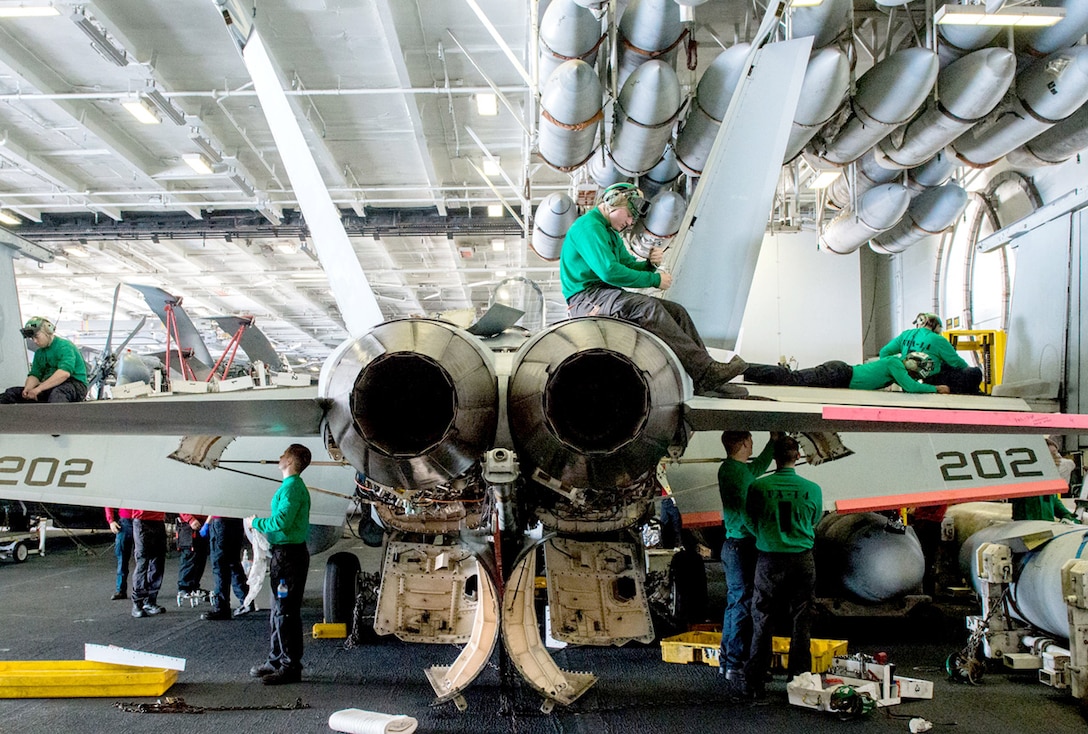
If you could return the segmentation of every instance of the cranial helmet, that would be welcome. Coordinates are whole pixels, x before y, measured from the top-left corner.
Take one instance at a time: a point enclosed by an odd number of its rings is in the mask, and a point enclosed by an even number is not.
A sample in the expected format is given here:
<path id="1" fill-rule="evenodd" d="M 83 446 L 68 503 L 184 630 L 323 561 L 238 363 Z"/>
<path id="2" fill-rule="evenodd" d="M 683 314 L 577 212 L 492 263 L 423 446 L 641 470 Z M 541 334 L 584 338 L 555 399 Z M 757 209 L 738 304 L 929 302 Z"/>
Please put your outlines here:
<path id="1" fill-rule="evenodd" d="M 917 379 L 924 379 L 933 373 L 934 367 L 934 360 L 928 354 L 921 352 L 910 352 L 903 360 L 904 365 L 911 376 Z"/>
<path id="2" fill-rule="evenodd" d="M 609 186 L 601 193 L 600 202 L 612 208 L 617 208 L 625 204 L 632 215 L 636 219 L 644 217 L 649 210 L 650 202 L 646 200 L 642 191 L 632 183 L 621 182 Z"/>
<path id="3" fill-rule="evenodd" d="M 47 335 L 52 335 L 54 327 L 52 323 L 44 317 L 34 316 L 29 319 L 21 330 L 22 337 L 29 339 L 33 338 L 39 331 L 43 332 Z"/>
<path id="4" fill-rule="evenodd" d="M 936 314 L 927 312 L 923 312 L 918 314 L 914 322 L 915 327 L 920 328 L 927 328 L 937 333 L 941 333 L 943 325 L 941 318 Z"/>

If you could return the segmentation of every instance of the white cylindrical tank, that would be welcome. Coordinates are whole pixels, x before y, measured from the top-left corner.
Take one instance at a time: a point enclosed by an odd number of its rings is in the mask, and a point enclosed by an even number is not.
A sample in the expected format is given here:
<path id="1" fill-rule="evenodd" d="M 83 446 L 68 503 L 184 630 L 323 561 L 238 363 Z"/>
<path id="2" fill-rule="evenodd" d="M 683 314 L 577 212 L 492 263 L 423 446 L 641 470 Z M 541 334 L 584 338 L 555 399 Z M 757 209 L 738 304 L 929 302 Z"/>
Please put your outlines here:
<path id="1" fill-rule="evenodd" d="M 971 53 L 950 64 L 939 73 L 937 84 L 941 100 L 930 99 L 921 113 L 901 130 L 897 130 L 882 141 L 879 148 L 886 165 L 907 168 L 922 164 L 994 109 L 1004 96 L 1014 78 L 1016 63 L 1014 55 L 1005 48 L 986 48 Z"/>
<path id="2" fill-rule="evenodd" d="M 666 148 L 661 160 L 640 179 L 641 187 L 647 197 L 653 198 L 656 194 L 672 185 L 681 173 L 676 157 L 673 145 L 669 144 Z"/>
<path id="3" fill-rule="evenodd" d="M 1088 102 L 1071 115 L 1018 148 L 1007 154 L 1006 159 L 1012 166 L 1029 168 L 1054 165 L 1063 162 L 1088 147 Z"/>
<path id="4" fill-rule="evenodd" d="M 998 542 L 1031 533 L 1050 531 L 1055 536 L 1037 549 L 1015 557 L 1014 580 L 1010 587 L 1010 609 L 1014 616 L 1057 637 L 1069 639 L 1068 611 L 1061 589 L 1061 567 L 1067 560 L 1081 557 L 1088 538 L 1088 527 L 1041 521 L 1014 521 L 981 530 L 968 538 L 960 550 L 960 567 L 978 591 L 976 551 L 984 542 Z"/>
<path id="5" fill-rule="evenodd" d="M 966 208 L 969 197 L 963 188 L 953 183 L 926 190 L 912 199 L 904 216 L 894 227 L 870 240 L 870 248 L 874 251 L 883 254 L 893 254 L 900 253 L 923 238 L 941 233 L 951 227 Z"/>
<path id="6" fill-rule="evenodd" d="M 684 32 L 679 6 L 672 0 L 631 0 L 620 19 L 618 28 L 619 44 L 619 56 L 617 82 L 621 90 L 625 86 L 628 78 L 641 65 L 651 60 L 660 60 L 675 70 L 677 46 Z"/>
<path id="7" fill-rule="evenodd" d="M 741 42 L 720 53 L 705 71 L 699 81 L 693 103 L 676 141 L 676 155 L 679 166 L 690 175 L 697 176 L 701 174 L 739 80 L 751 45 Z"/>
<path id="8" fill-rule="evenodd" d="M 851 114 L 840 127 L 833 122 L 816 136 L 811 147 L 817 156 L 832 164 L 843 165 L 855 160 L 899 126 L 907 121 L 925 102 L 937 78 L 938 62 L 936 54 L 924 48 L 910 48 L 895 53 L 874 65 L 858 80 L 857 89 L 851 101 Z"/>
<path id="9" fill-rule="evenodd" d="M 660 161 L 671 136 L 673 124 L 679 112 L 681 99 L 679 81 L 673 68 L 659 60 L 645 62 L 633 72 L 624 85 L 616 105 L 616 120 L 610 146 L 611 157 L 617 168 L 627 175 L 638 176 L 648 172 Z"/>
<path id="10" fill-rule="evenodd" d="M 1018 44 L 1025 53 L 1036 58 L 1044 56 L 1077 43 L 1088 31 L 1088 4 L 1082 0 L 1043 0 L 1042 5 L 1046 6 L 1063 7 L 1065 11 L 1065 17 L 1057 23 L 1048 27 L 1019 29 L 1016 35 Z"/>
<path id="11" fill-rule="evenodd" d="M 929 188 L 941 185 L 950 179 L 958 164 L 955 158 L 946 151 L 941 151 L 925 163 L 908 171 L 907 176 L 907 184 L 914 196 Z"/>
<path id="12" fill-rule="evenodd" d="M 870 150 L 855 163 L 855 181 L 856 195 L 860 197 L 864 193 L 877 185 L 894 182 L 902 176 L 902 172 L 896 169 L 883 166 L 874 151 Z M 849 178 L 844 171 L 844 175 L 834 180 L 827 189 L 828 203 L 832 206 L 841 210 L 851 205 L 851 195 Z"/>
<path id="13" fill-rule="evenodd" d="M 560 171 L 568 172 L 582 166 L 592 154 L 597 142 L 597 130 L 602 117 L 602 88 L 595 71 L 586 62 L 574 59 L 559 65 L 549 79 L 542 92 L 538 144 L 540 155 L 548 165 Z"/>
<path id="14" fill-rule="evenodd" d="M 844 209 L 825 229 L 819 239 L 819 248 L 839 254 L 848 254 L 854 252 L 863 244 L 875 236 L 893 227 L 903 216 L 910 202 L 910 197 L 907 188 L 899 184 L 881 184 L 859 196 L 857 214 L 851 209 Z"/>
<path id="15" fill-rule="evenodd" d="M 804 91 L 799 100 L 784 158 L 785 163 L 794 159 L 823 125 L 829 121 L 841 105 L 849 87 L 850 77 L 849 61 L 844 53 L 836 47 L 827 47 L 814 52 L 810 58 L 802 85 Z"/>
<path id="16" fill-rule="evenodd" d="M 540 49 L 538 71 L 540 88 L 544 88 L 552 72 L 565 61 L 579 59 L 588 63 L 591 67 L 595 64 L 598 48 L 603 37 L 600 20 L 588 9 L 571 0 L 551 0 L 541 19 L 539 33 L 539 45 Z"/>
<path id="17" fill-rule="evenodd" d="M 615 183 L 624 182 L 629 182 L 630 177 L 616 169 L 614 162 L 606 149 L 600 148 L 589 160 L 586 166 L 586 170 L 595 183 L 603 189 Z"/>
<path id="18" fill-rule="evenodd" d="M 791 8 L 791 26 L 793 38 L 813 36 L 813 48 L 818 49 L 834 42 L 845 30 L 852 8 L 852 0 L 825 0 L 817 6 Z"/>
<path id="19" fill-rule="evenodd" d="M 989 115 L 955 140 L 951 147 L 962 162 L 975 167 L 986 167 L 1064 118 L 1069 116 L 1088 100 L 1088 47 L 1079 46 L 1057 52 L 1035 62 L 1017 76 L 1014 95 L 1010 95 Z"/>
<path id="20" fill-rule="evenodd" d="M 578 211 L 573 201 L 565 192 L 553 192 L 544 198 L 538 206 L 534 216 L 532 239 L 529 244 L 531 249 L 545 261 L 558 261 L 563 241 L 567 232 L 578 216 Z"/>
<path id="21" fill-rule="evenodd" d="M 832 513 L 825 516 L 817 526 L 815 548 L 818 579 L 829 580 L 834 579 L 846 592 L 866 602 L 885 602 L 913 592 L 920 592 L 925 569 L 925 561 L 921 546 L 913 529 L 890 521 L 884 516 L 874 513 L 838 514 Z"/>

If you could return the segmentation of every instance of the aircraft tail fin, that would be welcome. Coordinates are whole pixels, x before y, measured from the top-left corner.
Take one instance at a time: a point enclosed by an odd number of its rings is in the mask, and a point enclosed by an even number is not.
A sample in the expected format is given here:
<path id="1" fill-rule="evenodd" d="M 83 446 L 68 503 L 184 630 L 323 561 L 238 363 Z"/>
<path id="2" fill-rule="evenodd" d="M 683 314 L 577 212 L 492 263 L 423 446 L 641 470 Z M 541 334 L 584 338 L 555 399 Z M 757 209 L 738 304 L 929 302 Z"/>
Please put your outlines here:
<path id="1" fill-rule="evenodd" d="M 28 365 L 26 344 L 20 332 L 23 321 L 20 310 L 14 275 L 13 261 L 14 252 L 0 246 L 0 391 L 10 386 L 23 384 L 26 378 Z"/>

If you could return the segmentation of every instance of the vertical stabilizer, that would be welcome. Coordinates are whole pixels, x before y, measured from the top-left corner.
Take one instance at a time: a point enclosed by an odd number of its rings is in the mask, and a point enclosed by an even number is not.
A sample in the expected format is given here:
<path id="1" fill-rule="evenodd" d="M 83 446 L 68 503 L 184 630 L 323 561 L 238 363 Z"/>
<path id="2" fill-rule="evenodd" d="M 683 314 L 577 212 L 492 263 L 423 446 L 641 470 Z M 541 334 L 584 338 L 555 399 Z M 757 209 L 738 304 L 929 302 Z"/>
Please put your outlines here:
<path id="1" fill-rule="evenodd" d="M 23 323 L 15 284 L 13 263 L 14 253 L 6 248 L 0 246 L 0 391 L 10 386 L 23 384 L 26 378 L 28 368 L 26 343 L 19 332 Z"/>

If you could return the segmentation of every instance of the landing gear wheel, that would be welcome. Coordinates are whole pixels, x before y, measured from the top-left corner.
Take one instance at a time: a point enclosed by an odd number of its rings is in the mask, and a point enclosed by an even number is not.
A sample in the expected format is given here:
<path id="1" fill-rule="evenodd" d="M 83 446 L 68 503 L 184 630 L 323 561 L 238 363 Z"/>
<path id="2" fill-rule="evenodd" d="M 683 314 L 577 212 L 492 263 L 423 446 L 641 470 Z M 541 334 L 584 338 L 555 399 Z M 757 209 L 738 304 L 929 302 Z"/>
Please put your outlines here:
<path id="1" fill-rule="evenodd" d="M 331 555 L 326 564 L 323 591 L 323 613 L 325 623 L 345 623 L 348 635 L 351 635 L 354 619 L 354 611 L 357 594 L 359 574 L 361 569 L 358 557 L 349 552 L 339 552 Z"/>
<path id="2" fill-rule="evenodd" d="M 27 560 L 29 553 L 27 546 L 22 542 L 16 542 L 12 551 L 12 556 L 15 562 L 20 563 L 24 562 Z"/>
<path id="3" fill-rule="evenodd" d="M 981 685 L 985 665 L 977 659 L 965 657 L 961 652 L 951 653 L 946 662 L 946 671 L 950 679 L 954 682 L 966 682 L 972 685 Z"/>

